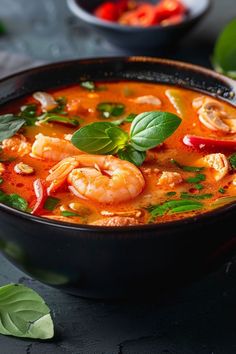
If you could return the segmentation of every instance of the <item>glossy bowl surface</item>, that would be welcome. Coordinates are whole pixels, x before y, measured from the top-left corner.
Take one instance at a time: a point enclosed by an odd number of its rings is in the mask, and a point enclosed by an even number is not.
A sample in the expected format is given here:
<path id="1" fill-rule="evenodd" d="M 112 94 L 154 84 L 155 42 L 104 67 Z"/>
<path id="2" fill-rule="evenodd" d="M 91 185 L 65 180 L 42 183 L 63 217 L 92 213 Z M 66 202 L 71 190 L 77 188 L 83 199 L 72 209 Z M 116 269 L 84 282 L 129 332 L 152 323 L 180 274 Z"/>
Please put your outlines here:
<path id="1" fill-rule="evenodd" d="M 133 226 L 120 228 L 79 225 L 52 221 L 15 210 L 4 205 L 0 205 L 0 249 L 11 262 L 33 277 L 47 284 L 77 295 L 96 298 L 119 298 L 131 296 L 150 296 L 180 285 L 184 282 L 192 280 L 213 269 L 230 257 L 234 251 L 236 242 L 234 229 L 236 213 L 235 203 L 207 213 L 194 217 L 158 225 Z M 73 61 L 53 64 L 33 69 L 16 74 L 0 81 L 0 105 L 40 90 L 45 90 L 77 83 L 83 80 L 107 81 L 130 80 L 163 83 L 188 88 L 214 96 L 236 106 L 236 82 L 206 69 L 188 64 L 161 59 L 138 57 L 129 58 L 111 58 Z"/>
<path id="2" fill-rule="evenodd" d="M 183 1 L 189 9 L 189 13 L 184 21 L 179 24 L 168 26 L 155 26 L 143 28 L 144 27 L 137 27 L 120 25 L 116 23 L 102 20 L 92 14 L 93 10 L 100 4 L 106 0 L 67 0 L 68 6 L 75 15 L 90 26 L 96 31 L 102 34 L 112 44 L 122 48 L 133 49 L 148 49 L 165 47 L 181 39 L 203 18 L 210 8 L 211 0 L 183 0 Z M 156 3 L 158 2 L 155 0 L 149 1 L 147 2 Z"/>

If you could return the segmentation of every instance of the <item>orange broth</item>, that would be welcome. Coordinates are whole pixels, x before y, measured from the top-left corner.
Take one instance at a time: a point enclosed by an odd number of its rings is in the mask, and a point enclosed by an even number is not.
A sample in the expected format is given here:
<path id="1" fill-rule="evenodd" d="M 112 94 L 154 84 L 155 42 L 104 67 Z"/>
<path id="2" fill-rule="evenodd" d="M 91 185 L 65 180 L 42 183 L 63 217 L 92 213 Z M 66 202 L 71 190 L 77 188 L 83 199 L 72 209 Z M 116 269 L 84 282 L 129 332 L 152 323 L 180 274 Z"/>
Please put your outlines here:
<path id="1" fill-rule="evenodd" d="M 145 186 L 142 192 L 135 198 L 129 201 L 116 204 L 103 204 L 76 196 L 69 190 L 67 182 L 51 196 L 58 198 L 58 203 L 52 212 L 43 208 L 37 215 L 51 218 L 55 220 L 77 223 L 106 225 L 107 219 L 116 218 L 114 225 L 127 225 L 121 221 L 130 218 L 129 224 L 133 225 L 132 218 L 141 224 L 151 223 L 161 223 L 173 220 L 181 219 L 211 210 L 214 202 L 220 198 L 236 196 L 235 173 L 232 167 L 222 179 L 215 181 L 214 170 L 210 167 L 206 167 L 199 173 L 204 175 L 205 180 L 198 183 L 187 182 L 188 178 L 195 177 L 198 173 L 185 171 L 171 161 L 172 158 L 181 165 L 190 166 L 202 166 L 198 161 L 212 151 L 194 149 L 183 144 L 183 137 L 188 134 L 221 139 L 225 138 L 232 140 L 236 139 L 236 134 L 227 134 L 209 129 L 200 122 L 197 110 L 193 108 L 192 101 L 203 94 L 185 89 L 156 84 L 135 82 L 113 82 L 111 83 L 97 83 L 97 89 L 93 91 L 86 90 L 79 85 L 48 91 L 54 98 L 65 97 L 67 104 L 65 110 L 74 108 L 71 112 L 67 112 L 67 117 L 79 117 L 80 127 L 72 127 L 62 124 L 50 122 L 41 125 L 25 126 L 18 132 L 24 135 L 29 143 L 33 144 L 36 135 L 40 133 L 52 137 L 64 138 L 68 134 L 72 134 L 81 127 L 93 122 L 111 121 L 126 117 L 131 113 L 137 114 L 150 111 L 158 110 L 170 112 L 180 116 L 166 94 L 167 90 L 174 89 L 178 96 L 182 112 L 181 116 L 182 122 L 177 130 L 162 145 L 158 146 L 147 153 L 148 158 L 139 168 L 145 180 Z M 29 207 L 27 211 L 31 212 L 36 202 L 36 198 L 33 184 L 36 179 L 45 180 L 50 170 L 57 162 L 34 158 L 27 154 L 19 157 L 14 151 L 3 149 L 1 153 L 2 160 L 14 157 L 13 161 L 2 162 L 5 169 L 1 176 L 3 181 L 0 188 L 6 194 L 15 193 L 27 200 Z M 204 199 L 195 199 L 202 203 L 202 209 L 193 211 L 172 213 L 168 212 L 151 219 L 149 209 L 150 205 L 160 205 L 169 200 L 181 200 L 181 193 L 187 193 L 194 198 L 202 194 L 211 195 Z M 125 112 L 120 116 L 107 119 L 102 118 L 96 107 L 101 102 L 116 102 L 125 104 Z M 1 108 L 1 114 L 10 113 L 18 114 L 21 106 L 33 103 L 37 105 L 40 115 L 40 103 L 31 96 L 11 103 Z M 158 184 L 162 171 L 175 172 L 181 175 L 182 183 L 173 184 Z M 136 103 L 134 98 L 151 95 L 159 98 L 162 104 L 158 109 L 151 103 Z M 34 173 L 30 175 L 21 175 L 16 173 L 14 168 L 20 161 L 34 168 Z M 236 109 L 225 103 L 220 102 L 223 106 L 228 115 L 236 117 Z M 123 123 L 120 127 L 129 132 L 131 123 Z M 234 152 L 218 150 L 213 153 L 224 153 L 227 158 Z M 77 215 L 63 216 L 63 211 L 70 211 Z M 76 202 L 77 209 L 72 210 L 70 206 Z M 201 185 L 201 189 L 197 189 L 195 185 Z"/>

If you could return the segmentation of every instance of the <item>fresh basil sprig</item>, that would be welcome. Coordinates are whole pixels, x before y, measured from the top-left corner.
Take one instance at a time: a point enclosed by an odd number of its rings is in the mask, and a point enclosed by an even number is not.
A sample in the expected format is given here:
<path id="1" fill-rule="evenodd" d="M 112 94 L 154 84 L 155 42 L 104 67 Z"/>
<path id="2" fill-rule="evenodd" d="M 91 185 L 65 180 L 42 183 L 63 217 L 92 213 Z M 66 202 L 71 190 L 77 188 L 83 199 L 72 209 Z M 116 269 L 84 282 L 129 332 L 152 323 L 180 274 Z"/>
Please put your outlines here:
<path id="1" fill-rule="evenodd" d="M 234 19 L 226 26 L 218 38 L 215 45 L 212 62 L 215 69 L 217 71 L 235 79 L 236 77 L 236 40 L 235 42 L 236 34 L 236 19 Z"/>
<path id="2" fill-rule="evenodd" d="M 3 141 L 3 140 L 11 137 L 18 132 L 21 127 L 25 124 L 25 119 L 19 117 L 11 114 L 0 115 L 0 142 Z"/>
<path id="3" fill-rule="evenodd" d="M 130 134 L 130 143 L 136 150 L 141 151 L 145 151 L 151 149 L 155 147 L 164 141 L 176 131 L 181 122 L 180 118 L 174 114 L 168 112 L 156 111 L 146 112 L 142 113 L 135 117 L 131 125 Z"/>
<path id="4" fill-rule="evenodd" d="M 33 290 L 22 285 L 10 284 L 0 287 L 0 333 L 4 335 L 9 335 L 17 337 L 40 339 L 51 339 L 54 335 L 54 328 L 53 323 L 48 306 L 47 306 L 42 298 Z"/>
<path id="5" fill-rule="evenodd" d="M 161 143 L 167 138 L 172 135 L 181 123 L 181 119 L 177 116 L 171 113 L 156 111 L 143 113 L 136 116 L 131 124 L 130 135 L 125 132 L 120 128 L 116 126 L 111 122 L 96 122 L 83 127 L 74 133 L 71 141 L 74 146 L 87 153 L 100 154 L 113 154 L 118 153 L 119 157 L 132 162 L 139 166 L 145 160 L 145 151 L 154 147 Z"/>
<path id="6" fill-rule="evenodd" d="M 73 145 L 83 151 L 93 154 L 112 154 L 116 153 L 120 149 L 124 148 L 128 141 L 128 134 L 110 122 L 96 122 L 83 127 L 73 134 L 71 141 Z"/>

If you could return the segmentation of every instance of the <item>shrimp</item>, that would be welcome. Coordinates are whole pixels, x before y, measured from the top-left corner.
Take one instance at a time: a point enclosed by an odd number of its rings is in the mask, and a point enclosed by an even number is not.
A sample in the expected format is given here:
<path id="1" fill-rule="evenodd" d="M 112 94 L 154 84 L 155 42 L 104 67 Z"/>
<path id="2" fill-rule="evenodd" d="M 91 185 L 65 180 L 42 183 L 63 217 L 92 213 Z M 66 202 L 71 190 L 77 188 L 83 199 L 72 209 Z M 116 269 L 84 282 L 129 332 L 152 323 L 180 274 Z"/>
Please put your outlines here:
<path id="1" fill-rule="evenodd" d="M 67 157 L 72 156 L 78 155 L 80 152 L 80 150 L 73 146 L 68 140 L 64 139 L 62 139 L 46 136 L 40 133 L 40 134 L 36 135 L 36 139 L 32 146 L 31 157 L 39 159 L 42 159 L 54 161 L 59 161 Z"/>
<path id="2" fill-rule="evenodd" d="M 111 155 L 87 155 L 83 154 L 67 158 L 61 161 L 49 171 L 50 173 L 46 180 L 51 183 L 48 189 L 48 193 L 50 194 L 55 191 L 67 181 L 68 182 L 70 191 L 78 197 L 101 203 L 112 204 L 123 202 L 133 199 L 141 193 L 145 185 L 145 181 L 143 176 L 139 169 L 131 163 L 127 161 L 121 160 Z"/>
<path id="3" fill-rule="evenodd" d="M 31 150 L 31 145 L 22 134 L 16 134 L 10 138 L 4 139 L 2 142 L 2 149 L 7 152 L 14 153 L 21 157 L 27 155 Z"/>
<path id="4" fill-rule="evenodd" d="M 214 177 L 216 181 L 220 181 L 229 171 L 230 170 L 230 166 L 227 158 L 224 154 L 220 153 L 214 153 L 216 154 L 211 154 L 207 155 L 201 159 L 202 163 L 216 171 L 215 172 Z"/>

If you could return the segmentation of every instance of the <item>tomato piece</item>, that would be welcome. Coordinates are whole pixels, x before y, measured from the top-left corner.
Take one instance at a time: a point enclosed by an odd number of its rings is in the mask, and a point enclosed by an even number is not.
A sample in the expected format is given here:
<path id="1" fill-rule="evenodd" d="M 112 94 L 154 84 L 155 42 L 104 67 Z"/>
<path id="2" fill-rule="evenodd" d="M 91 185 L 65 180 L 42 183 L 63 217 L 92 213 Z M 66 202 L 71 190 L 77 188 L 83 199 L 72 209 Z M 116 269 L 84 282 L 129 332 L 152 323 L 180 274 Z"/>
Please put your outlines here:
<path id="1" fill-rule="evenodd" d="M 156 21 L 155 6 L 150 4 L 142 4 L 138 6 L 136 10 L 126 12 L 120 17 L 119 22 L 120 23 L 124 25 L 138 26 L 145 27 L 151 26 L 156 24 Z"/>
<path id="2" fill-rule="evenodd" d="M 207 149 L 222 149 L 234 151 L 236 150 L 236 140 L 223 140 L 208 138 L 199 136 L 189 135 L 185 135 L 183 139 L 183 143 L 187 146 L 189 146 L 200 150 Z"/>
<path id="3" fill-rule="evenodd" d="M 95 16 L 103 20 L 110 21 L 117 21 L 119 16 L 117 6 L 115 3 L 108 1 L 107 1 L 96 8 L 94 12 Z"/>
<path id="4" fill-rule="evenodd" d="M 36 198 L 36 203 L 31 213 L 31 214 L 36 215 L 40 213 L 40 212 L 43 208 L 45 202 L 48 196 L 46 187 L 44 183 L 39 179 L 38 179 L 34 181 L 33 185 Z"/>

